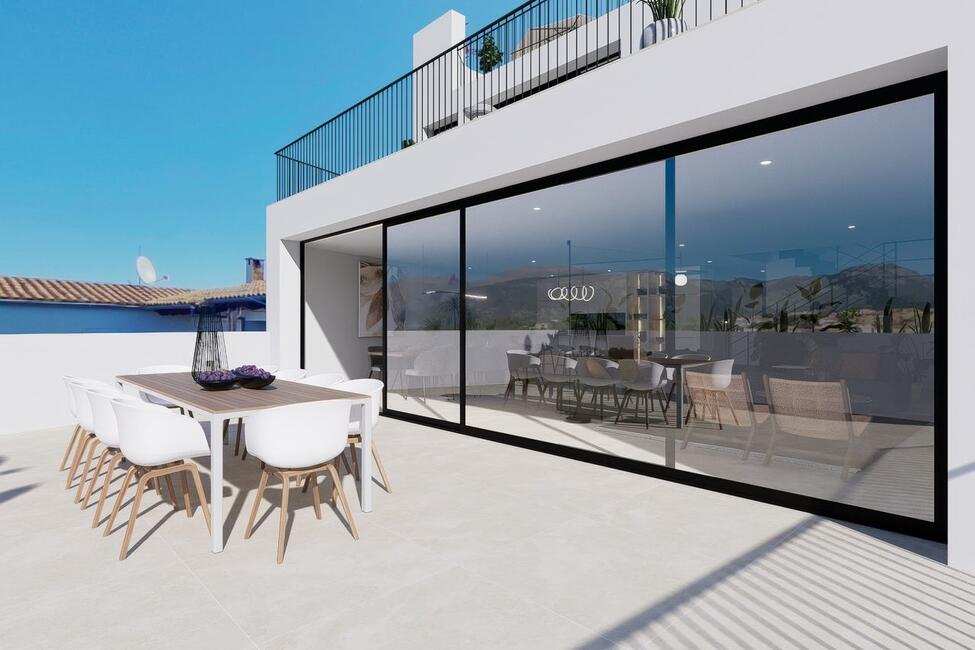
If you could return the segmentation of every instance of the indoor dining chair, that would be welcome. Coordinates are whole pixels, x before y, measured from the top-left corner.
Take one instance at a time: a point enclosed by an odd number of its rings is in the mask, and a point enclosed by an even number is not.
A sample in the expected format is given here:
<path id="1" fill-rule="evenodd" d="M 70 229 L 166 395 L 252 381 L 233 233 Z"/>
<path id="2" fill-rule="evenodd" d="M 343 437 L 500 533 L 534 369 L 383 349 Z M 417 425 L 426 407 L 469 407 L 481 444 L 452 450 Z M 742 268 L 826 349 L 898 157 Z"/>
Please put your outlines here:
<path id="1" fill-rule="evenodd" d="M 292 478 L 297 483 L 306 476 L 310 478 L 315 514 L 321 520 L 321 500 L 318 481 L 318 474 L 328 473 L 332 482 L 332 500 L 341 505 L 354 540 L 359 538 L 349 505 L 335 466 L 335 461 L 347 447 L 352 401 L 344 399 L 339 399 L 289 405 L 262 410 L 249 417 L 246 444 L 249 452 L 264 464 L 243 539 L 251 538 L 256 517 L 269 477 L 273 474 L 280 479 L 282 491 L 276 562 L 280 564 L 284 560 L 285 537 L 289 515 L 288 506 Z"/>

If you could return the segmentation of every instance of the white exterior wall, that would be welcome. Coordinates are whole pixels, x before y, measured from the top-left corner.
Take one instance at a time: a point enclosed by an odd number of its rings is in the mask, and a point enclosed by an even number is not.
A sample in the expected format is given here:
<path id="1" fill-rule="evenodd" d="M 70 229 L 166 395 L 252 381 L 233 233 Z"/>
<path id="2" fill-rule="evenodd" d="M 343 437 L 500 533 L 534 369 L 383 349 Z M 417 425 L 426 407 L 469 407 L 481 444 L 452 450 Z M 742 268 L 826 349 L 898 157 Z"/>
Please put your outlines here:
<path id="1" fill-rule="evenodd" d="M 928 0 L 923 21 L 917 18 L 917 3 L 909 0 L 763 0 L 735 13 L 543 92 L 268 207 L 267 216 L 269 279 L 268 327 L 274 353 L 285 359 L 296 359 L 299 305 L 297 254 L 282 255 L 282 240 L 298 240 L 404 213 L 725 128 L 940 71 L 949 70 L 949 327 L 952 333 L 949 372 L 949 563 L 975 573 L 975 518 L 968 512 L 975 493 L 975 438 L 965 402 L 970 399 L 968 368 L 975 366 L 975 347 L 962 337 L 965 325 L 975 321 L 975 306 L 970 296 L 966 258 L 975 247 L 975 188 L 969 179 L 975 168 L 975 51 L 969 31 L 975 22 L 975 4 L 966 0 Z"/>
<path id="2" fill-rule="evenodd" d="M 4 372 L 0 373 L 0 388 L 3 416 L 0 420 L 0 434 L 38 430 L 72 424 L 62 375 L 71 375 L 97 379 L 109 382 L 118 374 L 133 374 L 139 367 L 164 364 L 191 365 L 196 337 L 195 331 L 174 333 L 44 334 L 0 335 L 0 357 L 4 362 Z M 225 340 L 230 367 L 251 363 L 261 366 L 269 364 L 268 335 L 264 332 L 225 332 Z"/>

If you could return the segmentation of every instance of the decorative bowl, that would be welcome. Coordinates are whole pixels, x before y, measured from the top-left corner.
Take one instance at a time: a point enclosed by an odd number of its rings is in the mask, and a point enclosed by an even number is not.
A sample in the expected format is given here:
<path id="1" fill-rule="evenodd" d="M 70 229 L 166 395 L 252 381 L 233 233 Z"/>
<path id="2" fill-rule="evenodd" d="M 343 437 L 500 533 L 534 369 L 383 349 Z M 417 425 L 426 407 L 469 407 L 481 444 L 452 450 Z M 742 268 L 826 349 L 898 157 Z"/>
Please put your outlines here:
<path id="1" fill-rule="evenodd" d="M 276 377 L 272 375 L 269 377 L 241 377 L 237 380 L 242 387 L 250 389 L 259 389 L 264 388 L 272 384 Z"/>
<path id="2" fill-rule="evenodd" d="M 232 380 L 213 381 L 205 382 L 207 381 L 198 380 L 197 382 L 204 390 L 213 391 L 229 390 L 235 388 L 237 384 L 237 379 L 230 379 Z"/>

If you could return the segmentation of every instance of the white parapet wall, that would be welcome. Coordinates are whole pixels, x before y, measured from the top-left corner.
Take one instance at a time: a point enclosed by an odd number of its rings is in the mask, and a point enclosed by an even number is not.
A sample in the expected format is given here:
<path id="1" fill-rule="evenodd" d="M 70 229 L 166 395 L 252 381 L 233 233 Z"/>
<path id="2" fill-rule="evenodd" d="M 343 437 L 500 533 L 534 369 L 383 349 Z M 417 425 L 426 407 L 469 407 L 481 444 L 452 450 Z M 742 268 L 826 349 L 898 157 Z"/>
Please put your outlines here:
<path id="1" fill-rule="evenodd" d="M 193 331 L 174 333 L 39 334 L 0 335 L 0 360 L 2 364 L 0 375 L 0 390 L 2 409 L 0 420 L 0 434 L 38 430 L 71 424 L 72 417 L 69 411 L 62 376 L 71 375 L 109 381 L 118 374 L 134 373 L 140 367 L 161 364 L 191 365 L 196 335 Z M 231 367 L 248 363 L 266 366 L 269 362 L 268 338 L 265 332 L 229 332 L 224 334 Z"/>

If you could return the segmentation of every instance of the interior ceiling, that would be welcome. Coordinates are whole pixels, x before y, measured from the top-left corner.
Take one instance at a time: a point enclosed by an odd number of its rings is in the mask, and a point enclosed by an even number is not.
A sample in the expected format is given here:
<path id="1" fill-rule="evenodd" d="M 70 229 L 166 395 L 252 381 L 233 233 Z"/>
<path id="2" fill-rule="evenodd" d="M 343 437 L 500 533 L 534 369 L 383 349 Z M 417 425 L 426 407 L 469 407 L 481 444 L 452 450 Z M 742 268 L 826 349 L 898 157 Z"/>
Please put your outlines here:
<path id="1" fill-rule="evenodd" d="M 321 250 L 353 255 L 377 258 L 382 258 L 382 227 L 377 225 L 342 234 L 328 237 L 306 244 L 306 246 Z"/>

